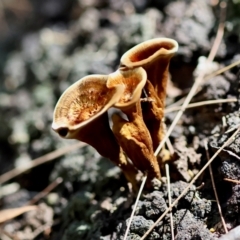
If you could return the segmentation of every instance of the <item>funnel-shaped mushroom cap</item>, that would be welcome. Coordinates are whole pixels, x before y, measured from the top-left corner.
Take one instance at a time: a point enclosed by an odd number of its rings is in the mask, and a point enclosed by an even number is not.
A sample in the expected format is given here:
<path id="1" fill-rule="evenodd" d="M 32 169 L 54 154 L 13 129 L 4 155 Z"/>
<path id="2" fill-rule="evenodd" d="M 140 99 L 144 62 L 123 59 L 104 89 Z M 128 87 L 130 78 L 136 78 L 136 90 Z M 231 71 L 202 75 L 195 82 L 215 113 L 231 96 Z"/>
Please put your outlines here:
<path id="1" fill-rule="evenodd" d="M 174 54 L 178 49 L 178 44 L 175 40 L 167 38 L 155 38 L 157 39 L 152 39 L 139 44 L 129 50 L 122 56 L 121 61 L 121 65 L 129 68 L 138 67 L 142 67 L 146 70 L 147 74 L 147 79 L 150 80 L 159 98 L 164 102 L 165 97 L 166 93 L 166 88 L 168 77 L 168 69 L 170 60 Z"/>
<path id="2" fill-rule="evenodd" d="M 108 76 L 104 75 L 90 75 L 81 79 L 72 85 L 63 93 L 56 106 L 53 116 L 53 120 L 52 127 L 54 131 L 58 132 L 61 137 L 68 138 L 75 138 L 75 132 L 85 126 L 90 122 L 97 118 L 105 112 L 119 100 L 123 92 L 123 86 L 121 85 L 112 88 L 108 88 L 106 85 Z"/>
<path id="3" fill-rule="evenodd" d="M 172 55 L 177 52 L 178 48 L 178 44 L 175 40 L 167 38 L 157 38 L 149 40 L 139 44 L 132 48 L 123 55 L 121 59 L 121 64 L 122 66 L 133 67 L 137 67 L 141 66 L 144 67 L 144 66 L 149 64 L 154 61 L 165 56 L 167 57 Z"/>
<path id="4" fill-rule="evenodd" d="M 142 67 L 132 68 L 134 69 L 129 69 L 125 67 L 123 67 L 111 74 L 110 74 L 107 82 L 107 86 L 110 88 L 116 87 L 116 86 L 120 85 L 124 86 L 124 91 L 121 98 L 120 97 L 119 101 L 114 104 L 114 106 L 123 110 L 130 108 L 133 105 L 139 100 L 142 92 L 142 90 L 146 82 L 147 78 L 146 72 Z"/>

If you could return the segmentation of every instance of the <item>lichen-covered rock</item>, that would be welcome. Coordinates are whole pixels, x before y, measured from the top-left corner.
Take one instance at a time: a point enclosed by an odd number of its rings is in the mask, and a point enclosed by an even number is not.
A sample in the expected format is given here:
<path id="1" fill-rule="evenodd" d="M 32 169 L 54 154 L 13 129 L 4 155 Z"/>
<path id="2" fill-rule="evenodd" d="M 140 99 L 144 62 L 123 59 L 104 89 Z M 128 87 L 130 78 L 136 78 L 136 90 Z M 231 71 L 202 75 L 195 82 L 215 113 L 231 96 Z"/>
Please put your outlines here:
<path id="1" fill-rule="evenodd" d="M 225 192 L 226 203 L 222 206 L 222 210 L 225 214 L 224 216 L 228 225 L 235 226 L 240 224 L 240 220 L 239 216 L 240 212 L 240 187 L 234 183 L 226 182 L 222 180 L 225 178 L 232 180 L 240 180 L 240 159 L 239 155 L 240 151 L 240 134 L 238 134 L 233 140 L 230 144 L 223 149 L 218 156 L 220 160 L 217 165 L 218 173 L 220 177 L 220 185 L 222 181 L 222 186 L 218 190 L 218 192 Z M 235 112 L 231 113 L 225 117 L 226 121 L 226 125 L 223 129 L 222 125 L 216 126 L 214 131 L 214 135 L 210 137 L 209 144 L 214 152 L 216 151 L 225 143 L 238 127 L 240 122 L 240 111 Z"/>
<path id="2" fill-rule="evenodd" d="M 226 213 L 226 217 L 231 221 L 236 224 L 240 224 L 240 185 L 235 185 L 233 186 L 232 187 L 232 193 L 231 197 L 227 200 Z"/>
<path id="3" fill-rule="evenodd" d="M 175 240 L 204 240 L 208 239 L 209 240 L 213 240 L 215 239 L 210 232 L 204 225 L 203 223 L 197 220 L 191 212 L 185 209 L 181 209 L 183 210 L 180 210 L 174 214 L 174 223 L 176 230 Z"/>
<path id="4" fill-rule="evenodd" d="M 167 206 L 164 198 L 163 197 L 163 193 L 159 191 L 155 191 L 151 193 L 146 195 L 145 197 L 145 201 L 141 202 L 141 205 L 136 212 L 136 214 L 140 214 L 144 216 L 146 216 L 147 219 L 151 219 L 156 220 L 158 216 L 164 212 L 166 210 Z"/>
<path id="5" fill-rule="evenodd" d="M 188 185 L 188 183 L 182 181 L 178 181 L 176 182 L 171 184 L 171 196 L 172 202 L 176 200 L 183 191 Z M 188 205 L 189 206 L 193 199 L 195 194 L 196 189 L 194 185 L 189 189 L 189 190 L 185 196 L 181 199 L 180 200 L 176 206 L 177 208 L 180 207 Z M 168 199 L 167 194 L 167 184 L 164 184 L 163 187 L 164 195 L 165 199 Z"/>
<path id="6" fill-rule="evenodd" d="M 200 199 L 200 198 L 196 196 L 191 203 L 191 212 L 195 217 L 197 219 L 203 219 L 208 216 L 209 213 L 210 215 L 212 205 L 210 200 L 204 199 Z"/>
<path id="7" fill-rule="evenodd" d="M 130 232 L 128 236 L 128 239 L 135 240 L 139 240 L 148 229 L 152 226 L 154 222 L 152 220 L 148 220 L 146 219 L 142 216 L 134 216 L 130 228 Z M 119 239 L 123 239 L 129 220 L 128 218 L 124 224 L 121 224 L 118 226 L 118 230 L 120 234 Z M 151 240 L 160 238 L 159 234 L 154 231 L 149 235 L 149 236 L 147 239 Z"/>
<path id="8" fill-rule="evenodd" d="M 180 53 L 185 48 L 182 46 L 188 46 L 188 51 L 196 51 L 199 47 L 206 50 L 210 48 L 210 43 L 208 39 L 208 35 L 214 23 L 214 16 L 212 11 L 207 1 L 196 0 L 189 3 L 185 1 L 177 1 L 170 3 L 166 6 L 165 11 L 168 16 L 163 26 L 163 30 L 166 36 L 173 36 L 180 44 Z"/>
<path id="9" fill-rule="evenodd" d="M 185 235 L 190 237 L 185 239 L 195 239 L 194 236 L 200 236 L 200 239 L 213 239 L 210 232 L 204 225 L 202 221 L 203 219 L 207 219 L 211 211 L 211 202 L 208 200 L 200 198 L 198 193 L 193 185 L 188 192 L 173 209 L 174 219 L 175 221 L 174 228 L 178 233 L 178 240 L 186 238 L 182 238 L 187 231 L 189 233 Z M 139 201 L 133 221 L 130 228 L 129 239 L 137 239 L 144 234 L 149 227 L 149 224 L 157 220 L 168 207 L 167 185 L 163 184 L 161 188 L 158 190 L 145 195 L 141 201 Z M 147 239 L 157 239 L 166 240 L 171 238 L 170 216 L 168 213 L 163 220 L 159 222 Z M 188 184 L 182 181 L 179 181 L 171 184 L 171 192 L 172 202 L 179 196 Z M 127 220 L 119 224 L 117 233 L 118 239 L 123 239 L 129 219 Z M 187 217 L 184 216 L 184 212 L 187 212 Z M 186 230 L 186 232 L 182 232 Z M 210 238 L 203 238 L 208 237 Z"/>

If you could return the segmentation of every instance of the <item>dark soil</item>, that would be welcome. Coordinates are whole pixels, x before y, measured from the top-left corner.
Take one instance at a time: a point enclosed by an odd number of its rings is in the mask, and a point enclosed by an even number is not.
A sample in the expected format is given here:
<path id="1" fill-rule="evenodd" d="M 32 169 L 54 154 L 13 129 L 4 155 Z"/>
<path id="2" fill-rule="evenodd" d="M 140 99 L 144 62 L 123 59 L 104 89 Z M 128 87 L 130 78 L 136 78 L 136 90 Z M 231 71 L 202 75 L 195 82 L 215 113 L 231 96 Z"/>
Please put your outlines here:
<path id="1" fill-rule="evenodd" d="M 172 85 L 168 88 L 167 107 L 176 102 L 188 93 L 193 83 L 194 78 L 201 70 L 198 59 L 209 54 L 218 26 L 220 13 L 219 5 L 214 5 L 215 1 L 205 0 L 155 1 L 137 0 L 129 1 L 125 0 L 117 1 L 111 0 L 53 1 L 25 0 L 20 3 L 15 0 L 5 2 L 0 9 L 0 33 L 0 50 L 0 175 L 18 166 L 24 167 L 33 159 L 75 142 L 61 139 L 51 129 L 53 109 L 62 92 L 75 81 L 89 74 L 109 74 L 115 70 L 123 53 L 136 44 L 155 37 L 167 37 L 175 39 L 179 44 L 179 53 L 172 59 L 170 68 Z M 123 239 L 135 198 L 129 190 L 129 186 L 120 170 L 108 160 L 101 157 L 90 146 L 86 146 L 33 169 L 3 184 L 0 190 L 0 208 L 4 209 L 23 206 L 52 182 L 60 177 L 64 180 L 50 193 L 36 203 L 39 207 L 37 211 L 32 211 L 0 225 L 0 239 L 11 239 L 26 240 L 31 239 L 72 240 L 79 239 L 90 240 L 101 239 L 106 240 Z M 223 145 L 240 124 L 239 99 L 239 66 L 206 81 L 205 80 L 192 102 L 217 99 L 238 98 L 237 102 L 209 105 L 187 109 L 172 133 L 170 138 L 175 151 L 175 160 L 170 163 L 171 197 L 173 201 L 179 196 L 192 178 L 208 160 L 203 142 L 208 141 L 210 157 Z M 172 210 L 175 240 L 217 239 L 225 233 L 218 210 L 208 169 Z M 228 230 L 240 225 L 240 185 L 225 179 L 240 181 L 240 135 L 218 155 L 212 164 L 213 172 L 223 214 Z M 154 192 L 145 191 L 141 198 L 131 225 L 128 239 L 138 240 L 169 206 L 166 180 L 164 176 L 161 183 L 156 181 Z M 225 34 L 215 59 L 215 63 L 209 66 L 209 73 L 240 59 L 239 22 L 240 7 L 236 0 L 228 1 Z M 170 216 L 169 213 L 151 233 L 147 239 L 171 239 Z M 170 126 L 177 112 L 167 112 L 165 118 L 166 125 Z M 240 234 L 236 233 L 234 239 L 240 239 Z"/>

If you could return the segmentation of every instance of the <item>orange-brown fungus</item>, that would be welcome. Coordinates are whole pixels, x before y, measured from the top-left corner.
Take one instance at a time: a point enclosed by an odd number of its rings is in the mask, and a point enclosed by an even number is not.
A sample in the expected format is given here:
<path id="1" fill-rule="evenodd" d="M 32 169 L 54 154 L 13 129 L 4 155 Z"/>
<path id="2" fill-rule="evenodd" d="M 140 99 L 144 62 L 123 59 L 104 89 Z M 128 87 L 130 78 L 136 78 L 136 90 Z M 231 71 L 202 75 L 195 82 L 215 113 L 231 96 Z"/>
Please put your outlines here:
<path id="1" fill-rule="evenodd" d="M 110 88 L 115 87 L 121 84 L 124 88 L 123 93 L 121 97 L 117 103 L 116 102 L 115 107 L 120 108 L 125 108 L 130 106 L 133 104 L 137 101 L 138 101 L 141 95 L 142 88 L 143 88 L 146 82 L 146 73 L 144 69 L 140 67 L 132 69 L 122 68 L 121 68 L 117 71 L 109 75 L 108 81 L 107 82 L 107 86 Z"/>
<path id="2" fill-rule="evenodd" d="M 63 93 L 56 106 L 54 111 L 52 128 L 62 137 L 76 139 L 87 143 L 93 147 L 103 156 L 109 159 L 121 168 L 126 177 L 132 184 L 135 190 L 138 184 L 136 177 L 138 170 L 148 174 L 148 185 L 154 177 L 160 179 L 161 176 L 159 164 L 155 155 L 154 151 L 164 136 L 162 119 L 164 115 L 164 106 L 166 91 L 166 85 L 169 77 L 168 73 L 169 63 L 171 58 L 178 49 L 178 45 L 176 41 L 166 38 L 156 38 L 144 42 L 137 45 L 125 53 L 122 57 L 119 69 L 115 72 L 108 75 L 91 75 L 81 79 L 71 86 Z M 113 115 L 113 125 L 112 130 L 109 125 L 107 110 L 111 107 L 119 108 L 127 116 L 126 120 L 117 115 Z M 146 88 L 144 92 L 150 101 L 141 102 L 142 88 Z M 131 158 L 131 162 L 127 159 Z"/>
<path id="3" fill-rule="evenodd" d="M 141 46 L 142 50 L 143 51 L 139 51 L 139 49 L 137 49 L 138 45 L 132 49 L 133 51 L 133 55 L 131 55 L 129 59 L 130 59 L 131 62 L 138 62 L 144 60 L 145 60 L 150 57 L 155 58 L 153 57 L 158 55 L 158 51 L 164 51 L 164 49 L 169 50 L 173 48 L 175 46 L 171 43 L 167 43 L 167 42 L 165 43 L 156 43 L 155 45 L 151 45 L 151 43 L 141 44 L 144 46 Z M 161 53 L 164 54 L 164 53 L 165 52 Z"/>
<path id="4" fill-rule="evenodd" d="M 149 181 L 155 177 L 159 179 L 161 175 L 160 172 L 156 157 L 154 155 L 151 138 L 149 133 L 146 128 L 141 116 L 136 115 L 134 121 L 127 121 L 116 114 L 112 115 L 113 125 L 113 130 L 114 134 L 118 141 L 121 146 L 136 167 L 143 172 L 148 172 Z"/>
<path id="5" fill-rule="evenodd" d="M 144 42 L 137 45 L 126 52 L 122 57 L 120 66 L 124 66 L 126 68 L 131 68 L 142 67 L 146 71 L 148 83 L 145 86 L 145 92 L 150 101 L 142 103 L 142 110 L 144 121 L 148 128 L 150 132 L 153 141 L 154 151 L 164 136 L 162 126 L 163 128 L 162 120 L 164 116 L 164 112 L 167 82 L 169 77 L 169 64 L 172 57 L 178 48 L 178 44 L 175 40 L 167 38 L 156 38 Z"/>
<path id="6" fill-rule="evenodd" d="M 156 38 L 144 42 L 139 44 L 132 48 L 123 55 L 121 59 L 121 65 L 119 66 L 124 66 L 128 68 L 139 67 L 143 67 L 146 71 L 145 67 L 152 64 L 153 61 L 155 61 L 160 58 L 164 58 L 174 54 L 177 51 L 178 45 L 176 41 L 171 39 L 165 38 Z"/>
<path id="7" fill-rule="evenodd" d="M 108 89 L 104 84 L 97 82 L 87 82 L 83 84 L 84 86 L 79 87 L 76 92 L 77 96 L 70 102 L 69 103 L 68 116 L 67 116 L 70 121 L 70 123 L 77 124 L 90 118 L 103 109 L 103 108 L 109 101 L 112 97 L 116 91 L 115 89 Z M 67 99 L 66 102 L 67 104 Z"/>
<path id="8" fill-rule="evenodd" d="M 118 87 L 119 88 L 108 88 L 106 85 L 107 80 L 107 76 L 103 75 L 93 75 L 81 79 L 74 84 L 65 91 L 59 100 L 56 107 L 54 114 L 54 118 L 53 129 L 62 126 L 66 125 L 69 129 L 78 127 L 79 124 L 83 123 L 92 118 L 96 118 L 114 104 L 120 98 L 122 90 Z"/>

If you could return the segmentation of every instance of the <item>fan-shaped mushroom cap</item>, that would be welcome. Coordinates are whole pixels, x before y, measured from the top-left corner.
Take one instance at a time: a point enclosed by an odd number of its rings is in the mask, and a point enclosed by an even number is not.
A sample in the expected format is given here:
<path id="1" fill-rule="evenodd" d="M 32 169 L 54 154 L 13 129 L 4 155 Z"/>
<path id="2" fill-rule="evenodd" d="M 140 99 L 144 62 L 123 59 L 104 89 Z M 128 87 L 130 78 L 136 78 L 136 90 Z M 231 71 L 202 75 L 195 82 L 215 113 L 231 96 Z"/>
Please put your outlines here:
<path id="1" fill-rule="evenodd" d="M 75 130 L 80 129 L 85 126 L 90 122 L 97 118 L 105 112 L 112 106 L 120 99 L 123 92 L 123 85 L 118 85 L 109 89 L 106 85 L 108 76 L 104 75 L 90 75 L 81 79 L 72 85 L 63 93 L 58 102 L 55 108 L 53 116 L 53 120 L 52 127 L 54 131 L 58 132 L 61 137 L 68 138 L 75 138 Z"/>
<path id="2" fill-rule="evenodd" d="M 119 85 L 123 85 L 124 86 L 124 90 L 122 96 L 119 100 L 119 101 L 114 104 L 114 107 L 124 110 L 128 109 L 138 101 L 139 101 L 142 91 L 147 79 L 146 71 L 141 67 L 139 67 L 131 69 L 124 67 L 122 67 L 115 72 L 109 75 L 109 77 L 107 81 L 107 85 L 110 89 Z"/>

